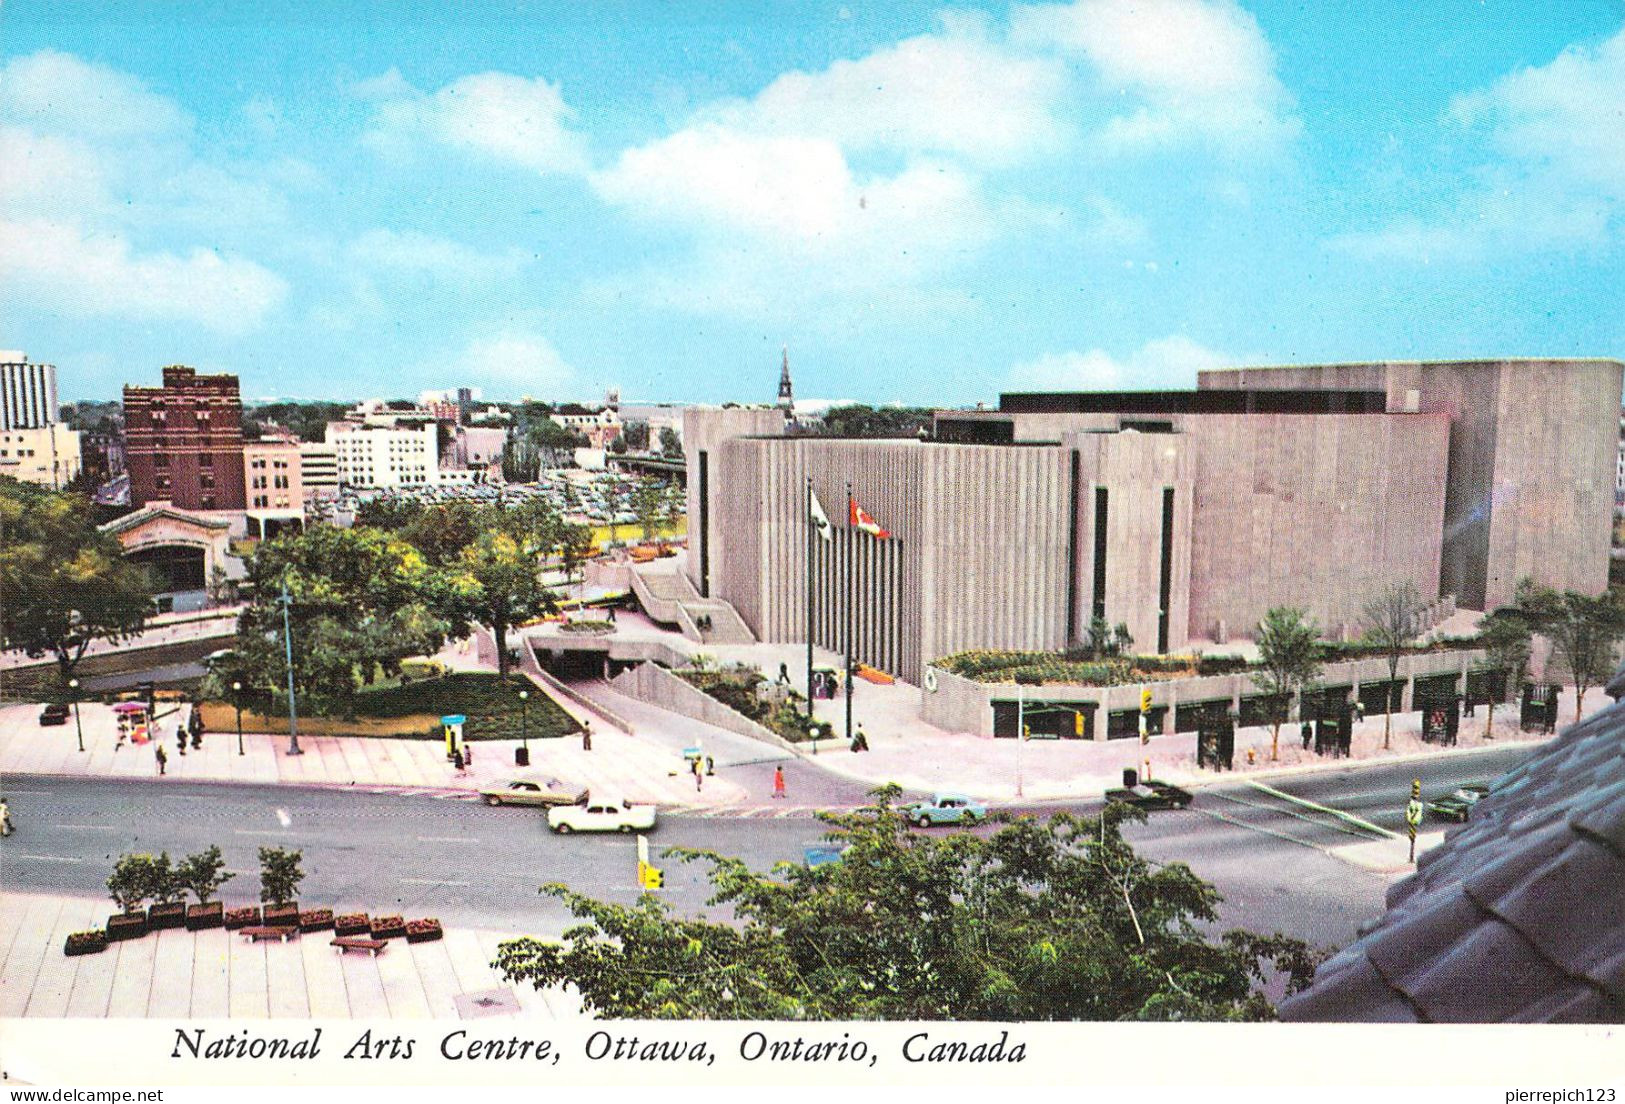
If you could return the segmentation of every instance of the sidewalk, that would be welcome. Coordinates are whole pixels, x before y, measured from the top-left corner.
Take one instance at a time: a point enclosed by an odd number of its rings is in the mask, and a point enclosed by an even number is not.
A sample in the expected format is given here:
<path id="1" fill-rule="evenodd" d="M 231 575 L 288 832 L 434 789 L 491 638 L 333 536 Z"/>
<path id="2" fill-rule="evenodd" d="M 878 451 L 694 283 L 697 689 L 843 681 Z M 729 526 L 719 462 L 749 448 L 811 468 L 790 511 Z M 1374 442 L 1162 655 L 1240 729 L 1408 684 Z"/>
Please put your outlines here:
<path id="1" fill-rule="evenodd" d="M 148 619 L 145 631 L 115 645 L 104 639 L 93 640 L 87 647 L 85 655 L 91 657 L 189 640 L 231 636 L 235 633 L 241 606 L 231 606 L 190 613 L 158 615 Z M 16 650 L 0 652 L 0 671 L 54 662 L 50 656 L 34 658 Z"/>
<path id="2" fill-rule="evenodd" d="M 579 999 L 569 992 L 509 985 L 490 967 L 500 943 L 513 935 L 477 929 L 450 929 L 441 941 L 413 944 L 395 938 L 379 956 L 342 953 L 330 946 L 331 932 L 310 933 L 286 942 L 250 942 L 236 932 L 167 930 L 111 945 L 103 953 L 68 958 L 62 951 L 68 933 L 99 928 L 116 909 L 104 899 L 7 892 L 0 904 L 0 1017 L 230 1019 L 465 1019 L 495 1015 L 543 1019 L 575 1019 L 583 1016 Z"/>

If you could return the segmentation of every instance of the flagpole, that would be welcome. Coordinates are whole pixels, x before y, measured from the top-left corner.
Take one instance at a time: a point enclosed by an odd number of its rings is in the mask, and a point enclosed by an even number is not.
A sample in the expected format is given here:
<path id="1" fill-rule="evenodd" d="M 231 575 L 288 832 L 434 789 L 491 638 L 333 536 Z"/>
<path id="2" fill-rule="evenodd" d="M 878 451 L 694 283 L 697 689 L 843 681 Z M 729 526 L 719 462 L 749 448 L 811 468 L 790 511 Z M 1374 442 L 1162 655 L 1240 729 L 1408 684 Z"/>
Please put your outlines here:
<path id="1" fill-rule="evenodd" d="M 852 712 L 853 706 L 853 650 L 854 558 L 857 528 L 852 522 L 855 515 L 855 505 L 850 481 L 847 485 L 848 499 L 848 546 L 846 559 L 847 593 L 845 616 L 846 631 L 845 650 L 845 740 L 850 745 L 853 735 Z"/>
<path id="2" fill-rule="evenodd" d="M 813 597 L 815 581 L 814 560 L 816 549 L 817 525 L 812 512 L 813 498 L 812 480 L 808 475 L 806 482 L 807 563 L 806 576 L 806 654 L 807 717 L 810 726 L 814 720 L 813 677 L 814 655 L 813 643 L 814 629 L 814 616 Z"/>

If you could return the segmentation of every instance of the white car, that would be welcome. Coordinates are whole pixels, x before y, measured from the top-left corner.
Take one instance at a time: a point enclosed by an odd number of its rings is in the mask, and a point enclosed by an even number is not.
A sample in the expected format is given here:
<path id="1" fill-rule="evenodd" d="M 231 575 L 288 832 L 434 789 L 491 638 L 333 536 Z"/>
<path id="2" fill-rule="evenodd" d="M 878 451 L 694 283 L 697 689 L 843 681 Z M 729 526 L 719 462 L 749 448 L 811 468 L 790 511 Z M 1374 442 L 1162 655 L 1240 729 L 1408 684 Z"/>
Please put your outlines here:
<path id="1" fill-rule="evenodd" d="M 598 798 L 591 798 L 584 804 L 550 808 L 547 814 L 548 827 L 556 833 L 565 834 L 576 831 L 618 831 L 624 833 L 653 830 L 656 820 L 656 808 L 651 805 L 635 805 L 627 801 L 616 802 Z"/>

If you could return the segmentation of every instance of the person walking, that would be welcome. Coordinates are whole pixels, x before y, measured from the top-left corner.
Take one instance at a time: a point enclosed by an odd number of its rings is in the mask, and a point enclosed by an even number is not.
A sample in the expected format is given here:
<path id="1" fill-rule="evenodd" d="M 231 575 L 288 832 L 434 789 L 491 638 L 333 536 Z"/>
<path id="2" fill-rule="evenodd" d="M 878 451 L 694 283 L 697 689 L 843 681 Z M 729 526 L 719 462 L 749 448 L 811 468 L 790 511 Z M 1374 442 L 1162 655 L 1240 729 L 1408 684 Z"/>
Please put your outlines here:
<path id="1" fill-rule="evenodd" d="M 167 756 L 161 743 L 154 741 L 155 757 L 158 767 L 159 775 L 162 776 L 166 774 Z"/>
<path id="2" fill-rule="evenodd" d="M 697 794 L 703 789 L 703 781 L 704 773 L 703 760 L 697 757 L 691 761 L 692 772 L 694 776 Z"/>
<path id="3" fill-rule="evenodd" d="M 787 663 L 781 662 L 779 666 L 779 671 L 777 679 L 777 683 L 783 685 L 789 685 L 791 680 L 788 672 Z"/>
<path id="4" fill-rule="evenodd" d="M 866 734 L 860 722 L 856 728 L 851 745 L 851 751 L 855 753 L 866 752 L 870 749 Z"/>
<path id="5" fill-rule="evenodd" d="M 772 797 L 775 799 L 784 799 L 786 796 L 786 789 L 785 778 L 782 766 L 776 766 L 773 778 L 773 788 Z"/>
<path id="6" fill-rule="evenodd" d="M 14 832 L 14 827 L 9 812 L 9 807 L 4 799 L 0 797 L 0 836 L 8 836 Z"/>
<path id="7" fill-rule="evenodd" d="M 584 721 L 582 733 L 582 750 L 589 753 L 592 749 L 592 733 L 590 721 Z"/>
<path id="8" fill-rule="evenodd" d="M 463 744 L 463 752 L 465 765 L 471 768 L 473 759 L 473 753 L 472 745 Z"/>
<path id="9" fill-rule="evenodd" d="M 453 750 L 453 763 L 456 773 L 461 776 L 466 774 L 465 762 L 461 748 L 458 748 Z"/>

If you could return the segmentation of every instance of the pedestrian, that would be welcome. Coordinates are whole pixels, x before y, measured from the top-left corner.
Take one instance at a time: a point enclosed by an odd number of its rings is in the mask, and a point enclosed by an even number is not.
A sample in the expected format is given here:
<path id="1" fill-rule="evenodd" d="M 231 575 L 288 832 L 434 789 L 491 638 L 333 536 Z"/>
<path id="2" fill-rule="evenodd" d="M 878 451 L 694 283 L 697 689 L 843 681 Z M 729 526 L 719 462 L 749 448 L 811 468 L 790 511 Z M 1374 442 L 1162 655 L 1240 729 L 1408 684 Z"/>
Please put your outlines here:
<path id="1" fill-rule="evenodd" d="M 701 758 L 696 757 L 691 764 L 696 786 L 696 792 L 700 792 L 703 787 L 703 779 L 704 775 L 703 762 Z"/>
<path id="2" fill-rule="evenodd" d="M 205 729 L 205 724 L 202 718 L 199 705 L 195 704 L 192 708 L 189 719 L 189 726 L 191 734 L 191 742 L 194 750 L 200 750 L 202 746 L 202 739 Z"/>
<path id="3" fill-rule="evenodd" d="M 608 619 L 611 625 L 616 624 L 616 607 L 612 605 L 613 606 L 608 607 Z"/>
<path id="4" fill-rule="evenodd" d="M 453 764 L 457 774 L 461 776 L 466 774 L 465 762 L 461 748 L 458 748 L 453 750 Z"/>
<path id="5" fill-rule="evenodd" d="M 181 756 L 185 756 L 187 752 L 187 742 L 188 736 L 184 725 L 177 722 L 175 733 L 177 742 L 178 752 Z"/>
<path id="6" fill-rule="evenodd" d="M 589 753 L 592 749 L 592 733 L 590 721 L 583 722 L 582 739 L 582 750 Z"/>
<path id="7" fill-rule="evenodd" d="M 9 807 L 3 798 L 0 798 L 0 836 L 8 836 L 14 832 L 14 827 L 9 812 Z"/>
<path id="8" fill-rule="evenodd" d="M 786 790 L 784 773 L 782 766 L 776 766 L 774 772 L 772 797 L 775 799 L 782 799 L 786 797 Z"/>
<path id="9" fill-rule="evenodd" d="M 167 756 L 161 743 L 154 741 L 155 756 L 160 776 L 163 776 L 166 772 Z"/>
<path id="10" fill-rule="evenodd" d="M 869 751 L 869 745 L 866 734 L 861 723 L 857 727 L 851 745 L 851 751 L 856 753 Z"/>
<path id="11" fill-rule="evenodd" d="M 1311 722 L 1303 721 L 1300 732 L 1303 750 L 1309 750 L 1313 736 L 1313 728 Z"/>
<path id="12" fill-rule="evenodd" d="M 712 756 L 705 756 L 705 773 L 711 776 L 715 776 L 714 760 Z"/>
<path id="13" fill-rule="evenodd" d="M 471 767 L 473 758 L 472 751 L 472 746 L 465 743 L 463 746 L 464 760 L 466 765 Z"/>
<path id="14" fill-rule="evenodd" d="M 781 662 L 777 679 L 778 684 L 789 685 L 790 681 L 790 677 L 788 673 L 787 663 Z"/>

